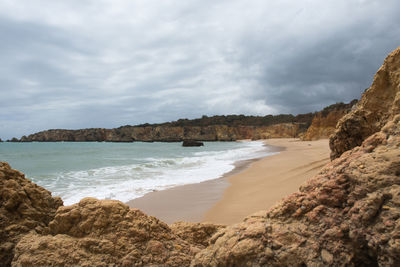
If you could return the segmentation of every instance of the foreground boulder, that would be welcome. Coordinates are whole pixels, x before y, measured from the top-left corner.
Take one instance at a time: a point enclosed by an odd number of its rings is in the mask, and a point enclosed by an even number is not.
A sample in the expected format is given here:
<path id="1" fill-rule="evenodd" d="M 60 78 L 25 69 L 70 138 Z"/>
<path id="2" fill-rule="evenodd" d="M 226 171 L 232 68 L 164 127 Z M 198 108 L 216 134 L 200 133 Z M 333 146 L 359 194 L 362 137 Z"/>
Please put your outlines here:
<path id="1" fill-rule="evenodd" d="M 360 145 L 368 137 L 372 134 L 379 131 L 382 127 L 396 115 L 400 113 L 400 47 L 394 51 L 385 59 L 384 63 L 375 75 L 374 80 L 370 88 L 366 90 L 361 99 L 353 110 L 339 121 L 337 128 L 334 134 L 330 139 L 331 159 L 338 158 L 344 152 Z"/>
<path id="2" fill-rule="evenodd" d="M 211 245 L 196 255 L 191 266 L 390 266 L 400 266 L 400 115 L 388 123 L 381 132 L 374 134 L 363 142 L 362 146 L 345 153 L 322 169 L 320 173 L 300 188 L 300 192 L 291 195 L 269 211 L 260 212 L 245 219 L 243 223 L 231 226 L 217 232 L 211 240 Z"/>
<path id="3" fill-rule="evenodd" d="M 9 266 L 14 256 L 14 248 L 16 244 L 26 233 L 30 232 L 38 234 L 42 234 L 47 232 L 49 222 L 54 218 L 57 208 L 63 204 L 61 198 L 53 198 L 50 192 L 38 186 L 25 178 L 23 173 L 12 169 L 6 162 L 0 162 L 0 266 Z"/>
<path id="4" fill-rule="evenodd" d="M 136 209 L 131 209 L 121 202 L 112 200 L 99 200 L 91 198 L 87 198 L 74 205 L 59 208 L 54 219 L 49 225 L 50 235 L 40 235 L 33 233 L 24 236 L 17 245 L 13 265 L 18 266 L 180 266 L 188 266 L 195 252 L 199 250 L 175 235 L 167 225 L 155 218 L 147 215 Z"/>

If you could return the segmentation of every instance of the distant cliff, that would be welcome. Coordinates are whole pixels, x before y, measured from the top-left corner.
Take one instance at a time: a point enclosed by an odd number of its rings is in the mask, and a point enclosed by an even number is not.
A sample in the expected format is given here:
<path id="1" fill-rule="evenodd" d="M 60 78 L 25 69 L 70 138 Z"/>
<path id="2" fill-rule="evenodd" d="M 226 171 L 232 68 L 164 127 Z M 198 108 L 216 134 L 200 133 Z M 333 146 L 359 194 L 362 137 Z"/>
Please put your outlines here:
<path id="1" fill-rule="evenodd" d="M 341 118 L 348 113 L 357 102 L 356 99 L 347 104 L 341 103 L 337 103 L 329 106 L 325 108 L 321 111 L 316 113 L 312 121 L 311 126 L 307 130 L 301 140 L 307 141 L 316 140 L 325 138 L 329 138 L 329 136 L 335 132 L 336 125 Z"/>
<path id="2" fill-rule="evenodd" d="M 232 141 L 246 139 L 255 140 L 273 138 L 289 138 L 300 137 L 304 140 L 314 140 L 323 138 L 327 138 L 333 133 L 337 123 L 340 118 L 350 111 L 351 107 L 357 102 L 354 99 L 350 104 L 337 103 L 327 107 L 320 112 L 312 113 L 300 114 L 296 116 L 289 114 L 258 116 L 234 115 L 205 117 L 191 120 L 187 119 L 180 119 L 176 121 L 157 124 L 144 124 L 133 126 L 128 125 L 117 128 L 110 129 L 100 128 L 93 128 L 73 130 L 61 129 L 54 129 L 43 131 L 26 136 L 19 139 L 13 137 L 10 142 L 57 142 L 61 141 L 78 142 L 133 142 L 137 141 L 150 142 L 179 142 L 188 139 L 202 141 Z"/>
<path id="3" fill-rule="evenodd" d="M 19 141 L 24 142 L 38 141 L 43 142 L 72 141 L 79 142 L 85 141 L 126 142 L 142 141 L 147 142 L 179 142 L 187 139 L 203 141 L 233 141 L 243 139 L 254 139 L 252 140 L 281 137 L 296 137 L 302 129 L 302 125 L 297 123 L 282 123 L 269 126 L 229 126 L 223 125 L 201 126 L 125 126 L 113 129 L 106 129 L 98 128 L 74 130 L 66 130 L 60 129 L 43 131 L 27 136 L 22 137 Z"/>
<path id="4" fill-rule="evenodd" d="M 313 113 L 296 115 L 288 115 L 248 116 L 240 115 L 218 116 L 209 117 L 205 116 L 199 119 L 190 120 L 186 119 L 181 119 L 177 121 L 158 124 L 146 124 L 134 126 L 123 126 L 112 129 L 96 128 L 73 130 L 55 129 L 39 132 L 28 136 L 24 136 L 20 139 L 12 139 L 11 142 L 29 142 L 33 141 L 46 142 L 69 141 L 80 142 L 84 141 L 127 142 L 141 141 L 148 142 L 156 141 L 165 142 L 178 142 L 188 139 L 202 141 L 233 141 L 243 139 L 250 139 L 254 140 L 261 139 L 283 137 L 297 137 L 300 133 L 304 133 L 311 123 Z"/>

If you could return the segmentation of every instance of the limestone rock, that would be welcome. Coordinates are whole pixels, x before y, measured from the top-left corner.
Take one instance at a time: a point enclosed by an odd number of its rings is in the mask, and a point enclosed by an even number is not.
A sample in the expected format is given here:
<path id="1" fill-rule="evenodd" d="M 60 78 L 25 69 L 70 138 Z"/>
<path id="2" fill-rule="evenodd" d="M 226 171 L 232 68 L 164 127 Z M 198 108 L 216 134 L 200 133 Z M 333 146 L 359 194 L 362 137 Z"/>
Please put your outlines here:
<path id="1" fill-rule="evenodd" d="M 319 174 L 304 184 L 297 193 L 292 194 L 269 211 L 260 212 L 246 218 L 243 223 L 230 226 L 217 232 L 210 240 L 211 245 L 197 254 L 191 266 L 343 266 L 400 266 L 400 116 L 399 114 L 393 121 L 388 122 L 382 130 L 366 139 L 361 146 L 345 153 L 322 169 Z"/>
<path id="2" fill-rule="evenodd" d="M 87 198 L 74 205 L 59 208 L 54 219 L 49 225 L 50 231 L 49 235 L 40 235 L 32 233 L 23 237 L 16 247 L 13 266 L 177 266 L 181 267 L 189 265 L 194 253 L 199 250 L 175 235 L 168 226 L 157 219 L 146 215 L 137 209 L 131 209 L 121 202 L 112 200 L 99 200 L 91 198 Z"/>
<path id="3" fill-rule="evenodd" d="M 209 240 L 217 231 L 225 228 L 226 226 L 222 225 L 218 225 L 207 223 L 193 223 L 181 222 L 177 222 L 169 226 L 171 227 L 172 232 L 184 240 L 195 246 L 201 248 L 206 248 L 209 244 Z"/>
<path id="4" fill-rule="evenodd" d="M 38 186 L 25 178 L 23 173 L 13 169 L 5 162 L 0 162 L 0 266 L 9 266 L 14 255 L 14 247 L 23 235 L 29 232 L 40 233 L 46 233 L 49 222 L 53 219 L 57 208 L 62 205 L 61 199 L 52 197 L 50 192 Z"/>
<path id="5" fill-rule="evenodd" d="M 300 138 L 304 141 L 309 141 L 327 138 L 329 138 L 335 131 L 337 123 L 344 115 L 348 113 L 351 109 L 357 102 L 357 100 L 354 100 L 347 104 L 339 103 L 327 107 L 323 110 L 317 113 L 314 117 L 310 126 L 305 134 Z"/>
<path id="6" fill-rule="evenodd" d="M 330 139 L 331 159 L 337 158 L 344 152 L 362 144 L 363 141 L 372 134 L 379 131 L 382 127 L 396 115 L 400 113 L 400 47 L 388 55 L 381 67 L 376 74 L 373 82 L 370 88 L 366 90 L 355 109 L 345 116 L 339 121 L 338 126 L 334 134 Z"/>

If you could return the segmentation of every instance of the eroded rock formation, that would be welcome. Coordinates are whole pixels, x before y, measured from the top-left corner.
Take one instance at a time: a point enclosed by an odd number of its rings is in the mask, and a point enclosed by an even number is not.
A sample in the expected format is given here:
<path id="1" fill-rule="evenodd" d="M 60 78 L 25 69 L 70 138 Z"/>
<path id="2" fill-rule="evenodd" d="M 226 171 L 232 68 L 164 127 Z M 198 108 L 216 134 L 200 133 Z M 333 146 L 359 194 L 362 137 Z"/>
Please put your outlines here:
<path id="1" fill-rule="evenodd" d="M 373 82 L 370 88 L 365 91 L 356 108 L 340 120 L 334 135 L 330 138 L 331 158 L 334 159 L 338 157 L 344 152 L 360 145 L 368 137 L 372 134 L 379 131 L 384 125 L 396 115 L 400 113 L 400 47 L 388 55 L 381 67 L 376 74 Z"/>
<path id="2" fill-rule="evenodd" d="M 219 231 L 211 238 L 211 245 L 197 254 L 191 266 L 339 266 L 400 266 L 400 115 L 394 121 L 388 122 L 381 132 L 375 134 L 365 140 L 361 146 L 343 154 L 341 158 L 335 160 L 322 169 L 320 173 L 300 188 L 300 192 L 294 193 L 269 211 L 264 211 L 246 218 L 244 222 Z"/>
<path id="3" fill-rule="evenodd" d="M 23 236 L 29 232 L 40 234 L 46 233 L 48 224 L 53 218 L 58 207 L 62 205 L 62 200 L 59 198 L 53 198 L 50 192 L 27 180 L 21 172 L 11 169 L 9 165 L 4 162 L 0 162 L 0 266 L 8 266 L 11 262 L 14 256 L 14 249 L 15 245 Z"/>
<path id="4" fill-rule="evenodd" d="M 325 108 L 321 111 L 316 113 L 312 121 L 311 126 L 307 130 L 301 140 L 307 141 L 318 140 L 318 139 L 329 138 L 331 134 L 335 133 L 336 126 L 338 122 L 344 115 L 348 113 L 351 109 L 357 102 L 357 100 L 354 100 L 347 104 L 339 103 L 329 106 Z"/>

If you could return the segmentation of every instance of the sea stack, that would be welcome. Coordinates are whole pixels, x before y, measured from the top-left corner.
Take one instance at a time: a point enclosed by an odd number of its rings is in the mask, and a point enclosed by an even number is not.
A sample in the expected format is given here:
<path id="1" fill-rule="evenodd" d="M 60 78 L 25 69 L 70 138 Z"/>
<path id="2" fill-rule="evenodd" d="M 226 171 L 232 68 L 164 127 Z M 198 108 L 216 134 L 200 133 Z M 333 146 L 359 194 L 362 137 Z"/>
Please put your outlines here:
<path id="1" fill-rule="evenodd" d="M 193 140 L 184 140 L 182 144 L 183 147 L 197 147 L 204 146 L 204 143 L 199 141 Z"/>

